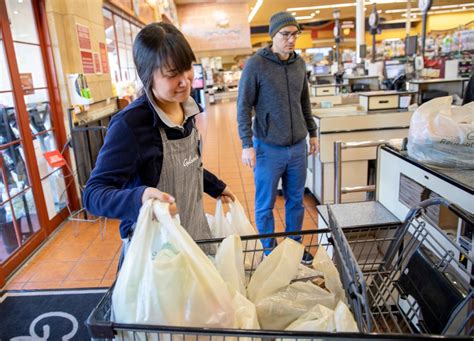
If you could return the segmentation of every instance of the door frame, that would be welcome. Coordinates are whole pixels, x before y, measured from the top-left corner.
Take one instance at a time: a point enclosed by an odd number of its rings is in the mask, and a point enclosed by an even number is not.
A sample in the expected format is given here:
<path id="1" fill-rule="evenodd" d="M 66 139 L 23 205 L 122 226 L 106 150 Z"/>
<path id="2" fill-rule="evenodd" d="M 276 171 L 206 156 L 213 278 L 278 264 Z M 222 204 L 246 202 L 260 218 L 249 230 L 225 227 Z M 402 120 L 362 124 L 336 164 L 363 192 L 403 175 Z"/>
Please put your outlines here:
<path id="1" fill-rule="evenodd" d="M 22 95 L 23 91 L 21 86 L 18 67 L 13 42 L 7 10 L 5 2 L 0 1 L 0 18 L 8 20 L 0 20 L 0 27 L 4 44 L 5 55 L 9 70 L 13 94 L 13 99 L 17 113 L 17 119 L 21 136 L 20 140 L 24 149 L 25 161 L 40 225 L 40 229 L 29 239 L 14 252 L 0 266 L 0 287 L 4 285 L 7 279 L 19 265 L 25 261 L 69 215 L 68 209 L 64 208 L 50 220 L 47 211 L 32 138 L 26 138 L 32 135 L 29 126 L 29 118 L 25 103 Z M 57 79 L 48 28 L 45 0 L 31 2 L 39 39 L 39 43 L 42 56 L 51 111 L 51 118 L 57 144 L 59 149 L 67 143 L 67 139 Z M 62 168 L 65 179 L 72 179 L 70 186 L 66 182 L 68 199 L 72 210 L 77 209 L 79 204 L 74 177 L 66 166 Z M 68 149 L 64 154 L 66 161 L 70 164 L 70 153 Z"/>

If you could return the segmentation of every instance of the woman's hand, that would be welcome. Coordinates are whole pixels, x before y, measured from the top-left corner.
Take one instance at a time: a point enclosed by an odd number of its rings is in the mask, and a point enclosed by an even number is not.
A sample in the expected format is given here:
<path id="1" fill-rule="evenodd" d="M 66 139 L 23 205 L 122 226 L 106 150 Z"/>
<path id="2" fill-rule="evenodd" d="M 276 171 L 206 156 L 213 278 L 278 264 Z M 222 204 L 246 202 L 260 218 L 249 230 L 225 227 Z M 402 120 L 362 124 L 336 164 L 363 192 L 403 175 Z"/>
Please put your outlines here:
<path id="1" fill-rule="evenodd" d="M 235 201 L 235 197 L 233 193 L 226 187 L 218 199 L 221 199 L 223 203 L 228 203 L 233 202 Z"/>
<path id="2" fill-rule="evenodd" d="M 149 187 L 144 190 L 141 200 L 143 205 L 147 200 L 152 199 L 156 199 L 162 202 L 168 203 L 170 204 L 169 209 L 172 216 L 177 214 L 178 212 L 175 202 L 175 198 L 169 194 L 161 191 L 156 188 L 150 187 Z"/>

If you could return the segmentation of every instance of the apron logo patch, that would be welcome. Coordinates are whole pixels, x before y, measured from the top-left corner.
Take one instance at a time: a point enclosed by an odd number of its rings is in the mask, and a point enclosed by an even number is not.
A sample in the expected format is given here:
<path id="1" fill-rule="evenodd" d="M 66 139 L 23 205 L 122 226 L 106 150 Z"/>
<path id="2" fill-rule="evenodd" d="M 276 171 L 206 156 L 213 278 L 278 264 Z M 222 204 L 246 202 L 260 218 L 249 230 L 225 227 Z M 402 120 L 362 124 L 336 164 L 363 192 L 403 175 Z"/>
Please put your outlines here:
<path id="1" fill-rule="evenodd" d="M 183 162 L 183 166 L 186 167 L 187 167 L 193 163 L 198 160 L 199 157 L 197 155 L 193 157 L 188 159 L 189 158 L 185 158 Z"/>

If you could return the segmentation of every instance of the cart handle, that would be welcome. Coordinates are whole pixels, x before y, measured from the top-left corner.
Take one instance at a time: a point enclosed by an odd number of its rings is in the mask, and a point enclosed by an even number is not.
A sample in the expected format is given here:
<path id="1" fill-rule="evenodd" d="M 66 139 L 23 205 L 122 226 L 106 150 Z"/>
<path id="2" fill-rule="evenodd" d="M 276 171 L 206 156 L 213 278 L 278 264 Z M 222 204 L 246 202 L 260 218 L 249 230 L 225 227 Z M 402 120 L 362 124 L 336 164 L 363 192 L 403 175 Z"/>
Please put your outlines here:
<path id="1" fill-rule="evenodd" d="M 417 207 L 424 208 L 434 205 L 441 205 L 446 207 L 458 217 L 464 221 L 469 225 L 472 225 L 468 228 L 472 229 L 474 224 L 474 214 L 471 213 L 457 205 L 443 198 L 433 198 L 420 202 Z"/>

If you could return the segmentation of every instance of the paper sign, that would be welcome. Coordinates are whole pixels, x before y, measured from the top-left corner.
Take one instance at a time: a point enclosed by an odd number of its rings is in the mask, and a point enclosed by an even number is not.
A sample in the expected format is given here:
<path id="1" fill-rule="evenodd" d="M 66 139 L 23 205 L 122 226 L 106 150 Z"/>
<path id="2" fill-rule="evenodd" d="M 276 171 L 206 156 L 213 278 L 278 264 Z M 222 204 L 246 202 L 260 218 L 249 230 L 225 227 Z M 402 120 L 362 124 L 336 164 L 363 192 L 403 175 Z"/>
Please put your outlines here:
<path id="1" fill-rule="evenodd" d="M 79 25 L 81 24 L 76 24 L 76 30 L 80 49 L 84 49 L 91 50 L 91 41 L 89 32 L 89 28 L 87 26 Z"/>
<path id="2" fill-rule="evenodd" d="M 99 43 L 100 57 L 102 65 L 102 72 L 105 73 L 109 73 L 108 59 L 107 50 L 105 43 Z"/>
<path id="3" fill-rule="evenodd" d="M 44 153 L 43 154 L 50 167 L 55 168 L 61 167 L 66 165 L 66 162 L 64 158 L 58 150 L 55 150 Z"/>
<path id="4" fill-rule="evenodd" d="M 20 77 L 21 87 L 25 95 L 29 95 L 34 94 L 34 90 L 32 74 L 30 73 L 20 73 Z"/>
<path id="5" fill-rule="evenodd" d="M 94 67 L 94 63 L 93 56 L 91 52 L 81 51 L 81 58 L 83 69 L 83 73 L 86 74 L 92 74 L 95 72 Z"/>
<path id="6" fill-rule="evenodd" d="M 101 68 L 99 54 L 97 53 L 93 53 L 94 62 L 95 68 L 95 73 L 101 73 Z"/>

